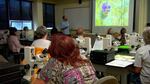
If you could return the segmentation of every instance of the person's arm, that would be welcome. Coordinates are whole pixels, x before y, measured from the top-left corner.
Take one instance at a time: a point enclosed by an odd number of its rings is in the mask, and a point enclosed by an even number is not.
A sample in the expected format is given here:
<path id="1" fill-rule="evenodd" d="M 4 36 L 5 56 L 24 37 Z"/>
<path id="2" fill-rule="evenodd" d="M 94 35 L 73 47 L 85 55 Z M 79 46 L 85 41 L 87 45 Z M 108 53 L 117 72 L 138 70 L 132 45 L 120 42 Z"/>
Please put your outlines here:
<path id="1" fill-rule="evenodd" d="M 46 84 L 44 81 L 44 80 L 36 78 L 36 79 L 31 82 L 31 84 Z"/>
<path id="2" fill-rule="evenodd" d="M 135 68 L 134 72 L 138 74 L 141 72 L 142 67 L 135 67 Z"/>
<path id="3" fill-rule="evenodd" d="M 49 82 L 52 77 L 52 73 L 53 71 L 52 67 L 49 67 L 53 65 L 50 61 L 52 60 L 50 59 L 47 63 L 41 70 L 39 74 L 39 78 L 45 82 L 45 83 Z M 54 68 L 54 67 L 53 66 L 53 68 Z"/>
<path id="4" fill-rule="evenodd" d="M 67 22 L 62 22 L 61 25 L 61 30 L 64 30 L 68 28 L 69 27 L 69 23 Z"/>
<path id="5" fill-rule="evenodd" d="M 17 48 L 24 48 L 23 44 L 22 46 L 18 38 L 16 37 L 12 40 L 14 40 L 14 43 Z"/>
<path id="6" fill-rule="evenodd" d="M 140 51 L 137 51 L 137 53 L 135 57 L 135 61 L 134 65 L 135 67 L 134 72 L 138 74 L 141 72 L 142 66 L 142 56 L 144 55 L 140 54 Z"/>
<path id="7" fill-rule="evenodd" d="M 61 30 L 64 30 L 68 28 L 69 27 L 63 27 L 65 28 L 61 28 Z"/>

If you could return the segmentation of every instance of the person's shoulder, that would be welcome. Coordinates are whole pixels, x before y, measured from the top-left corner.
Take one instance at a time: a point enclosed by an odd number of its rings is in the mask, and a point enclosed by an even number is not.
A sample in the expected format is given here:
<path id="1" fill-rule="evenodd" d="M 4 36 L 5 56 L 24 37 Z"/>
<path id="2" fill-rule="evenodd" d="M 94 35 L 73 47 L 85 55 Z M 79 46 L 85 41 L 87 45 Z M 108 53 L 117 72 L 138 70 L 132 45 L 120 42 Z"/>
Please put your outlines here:
<path id="1" fill-rule="evenodd" d="M 54 66 L 50 68 L 55 69 L 62 69 L 62 63 L 55 58 L 51 57 L 48 62 L 47 65 L 48 66 Z"/>
<path id="2" fill-rule="evenodd" d="M 145 46 L 140 47 L 137 51 L 138 53 L 141 52 L 145 51 Z"/>
<path id="3" fill-rule="evenodd" d="M 40 39 L 37 39 L 33 41 L 32 45 L 39 44 L 41 43 Z"/>
<path id="4" fill-rule="evenodd" d="M 146 45 L 141 47 L 137 50 L 137 53 L 143 54 L 150 50 L 150 45 Z"/>
<path id="5" fill-rule="evenodd" d="M 86 71 L 91 69 L 91 67 L 92 67 L 90 63 L 86 62 L 88 63 L 79 64 L 78 67 L 74 68 L 82 72 L 84 69 Z M 83 73 L 84 73 L 84 72 L 83 71 Z"/>
<path id="6" fill-rule="evenodd" d="M 49 43 L 51 43 L 51 41 L 46 39 L 45 41 Z"/>
<path id="7" fill-rule="evenodd" d="M 11 37 L 10 35 L 8 39 L 14 40 L 18 39 L 18 37 L 14 35 L 11 35 Z"/>
<path id="8" fill-rule="evenodd" d="M 51 63 L 52 61 L 52 63 L 57 61 L 55 58 L 51 57 L 48 62 L 49 63 Z"/>
<path id="9" fill-rule="evenodd" d="M 41 43 L 42 42 L 45 44 L 49 44 L 50 46 L 51 41 L 46 39 L 41 39 Z"/>
<path id="10" fill-rule="evenodd" d="M 37 39 L 32 42 L 35 43 L 39 41 L 39 39 Z"/>
<path id="11" fill-rule="evenodd" d="M 145 45 L 141 47 L 136 51 L 147 51 L 145 50 L 150 49 L 149 46 L 150 48 L 150 45 Z"/>
<path id="12" fill-rule="evenodd" d="M 45 42 L 51 42 L 49 40 L 43 39 L 37 39 L 33 41 L 36 42 L 42 42 L 40 43 Z"/>

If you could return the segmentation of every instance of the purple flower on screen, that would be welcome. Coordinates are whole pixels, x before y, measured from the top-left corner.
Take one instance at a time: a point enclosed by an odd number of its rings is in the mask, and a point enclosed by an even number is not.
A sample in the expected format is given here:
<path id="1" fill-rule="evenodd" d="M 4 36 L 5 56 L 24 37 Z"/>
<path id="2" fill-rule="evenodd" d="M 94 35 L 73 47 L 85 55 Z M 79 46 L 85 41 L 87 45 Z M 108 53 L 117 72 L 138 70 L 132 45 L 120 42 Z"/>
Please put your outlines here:
<path id="1" fill-rule="evenodd" d="M 111 7 L 108 3 L 109 2 L 106 2 L 102 4 L 102 12 L 109 12 Z"/>

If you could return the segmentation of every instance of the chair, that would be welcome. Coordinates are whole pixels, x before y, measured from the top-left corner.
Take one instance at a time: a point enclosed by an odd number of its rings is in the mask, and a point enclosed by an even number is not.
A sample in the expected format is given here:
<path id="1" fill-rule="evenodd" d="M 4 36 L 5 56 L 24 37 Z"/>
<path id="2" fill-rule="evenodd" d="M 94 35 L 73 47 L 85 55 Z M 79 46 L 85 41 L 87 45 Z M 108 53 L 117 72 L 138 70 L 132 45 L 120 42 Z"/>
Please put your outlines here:
<path id="1" fill-rule="evenodd" d="M 0 64 L 3 63 L 8 63 L 8 62 L 1 54 L 0 56 Z"/>
<path id="2" fill-rule="evenodd" d="M 95 84 L 119 84 L 117 79 L 113 76 L 106 76 L 104 77 L 103 77 L 96 81 Z"/>

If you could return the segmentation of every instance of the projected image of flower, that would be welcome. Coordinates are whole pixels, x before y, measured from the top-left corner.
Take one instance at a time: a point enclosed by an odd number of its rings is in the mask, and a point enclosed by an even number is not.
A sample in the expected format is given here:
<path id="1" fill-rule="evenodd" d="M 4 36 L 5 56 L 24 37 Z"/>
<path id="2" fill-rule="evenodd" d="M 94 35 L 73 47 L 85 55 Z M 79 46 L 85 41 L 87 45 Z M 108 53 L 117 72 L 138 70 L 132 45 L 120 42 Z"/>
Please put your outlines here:
<path id="1" fill-rule="evenodd" d="M 128 26 L 129 16 L 129 4 L 130 0 L 94 0 L 96 1 L 95 4 L 95 25 L 98 26 Z"/>
<path id="2" fill-rule="evenodd" d="M 102 6 L 102 11 L 104 15 L 105 13 L 106 17 L 109 11 L 110 13 L 110 10 L 111 6 L 106 2 L 107 3 L 103 3 Z"/>

